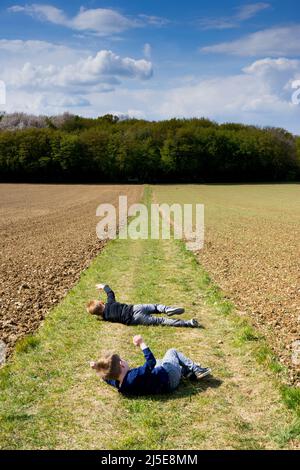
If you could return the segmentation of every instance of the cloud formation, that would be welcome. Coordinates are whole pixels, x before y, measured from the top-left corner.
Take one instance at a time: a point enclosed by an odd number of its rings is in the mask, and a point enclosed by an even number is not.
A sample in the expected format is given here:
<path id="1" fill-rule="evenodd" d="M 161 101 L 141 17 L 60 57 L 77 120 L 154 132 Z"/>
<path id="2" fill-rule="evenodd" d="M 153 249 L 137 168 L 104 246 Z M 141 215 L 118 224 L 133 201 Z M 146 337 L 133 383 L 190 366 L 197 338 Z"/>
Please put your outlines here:
<path id="1" fill-rule="evenodd" d="M 152 49 L 151 45 L 149 43 L 145 43 L 143 49 L 144 54 L 145 58 L 149 60 L 151 59 Z"/>
<path id="2" fill-rule="evenodd" d="M 243 21 L 247 20 L 253 17 L 258 13 L 271 7 L 271 3 L 260 2 L 258 3 L 247 4 L 237 8 L 237 12 L 236 17 L 238 20 Z"/>
<path id="3" fill-rule="evenodd" d="M 29 40 L 25 41 L 21 40 L 17 40 L 0 39 L 0 51 L 6 51 L 13 54 L 20 53 L 25 55 L 34 49 L 35 53 L 48 51 L 55 48 L 55 49 L 66 50 L 66 46 L 53 44 L 46 41 L 34 40 Z"/>
<path id="4" fill-rule="evenodd" d="M 285 112 L 287 117 L 293 112 L 300 116 L 300 108 L 294 108 L 291 102 L 292 88 L 292 81 L 300 77 L 300 61 L 285 58 L 277 59 L 265 58 L 267 59 L 256 61 L 244 68 L 240 74 L 222 77 L 200 80 L 196 84 L 175 88 L 168 93 L 160 110 L 163 114 L 168 113 L 181 116 L 190 115 L 194 111 L 197 116 L 204 114 L 213 117 L 226 117 L 237 121 L 250 114 L 263 117 L 274 112 Z"/>
<path id="5" fill-rule="evenodd" d="M 234 41 L 220 43 L 200 48 L 200 52 L 209 53 L 227 54 L 239 56 L 257 56 L 255 57 L 270 56 L 276 57 L 283 56 L 298 56 L 300 52 L 300 24 L 291 26 L 270 28 L 247 35 Z"/>
<path id="6" fill-rule="evenodd" d="M 270 8 L 272 6 L 268 3 L 260 2 L 259 3 L 247 4 L 236 8 L 236 14 L 231 16 L 227 16 L 214 18 L 201 18 L 198 23 L 202 30 L 207 30 L 214 29 L 218 30 L 222 30 L 235 28 L 239 27 L 241 23 L 252 18 L 262 11 Z"/>
<path id="7" fill-rule="evenodd" d="M 57 8 L 50 5 L 42 4 L 33 4 L 31 5 L 27 5 L 23 6 L 15 5 L 9 8 L 8 7 L 8 11 L 14 13 L 24 13 L 43 21 L 47 21 L 51 22 L 55 24 L 60 24 L 65 25 L 69 22 L 63 11 Z"/>
<path id="8" fill-rule="evenodd" d="M 32 4 L 23 6 L 15 5 L 7 9 L 12 13 L 23 13 L 31 16 L 41 21 L 46 21 L 58 25 L 64 26 L 77 31 L 84 32 L 90 32 L 100 36 L 109 36 L 115 34 L 121 33 L 129 29 L 134 28 L 142 27 L 148 24 L 158 26 L 162 26 L 168 23 L 168 20 L 155 16 L 141 15 L 137 18 L 131 18 L 122 14 L 115 10 L 106 8 L 86 9 L 82 7 L 76 16 L 70 18 L 66 15 L 63 10 L 47 4 Z"/>
<path id="9" fill-rule="evenodd" d="M 11 87 L 18 88 L 52 89 L 73 87 L 75 90 L 79 87 L 82 93 L 90 91 L 89 86 L 95 87 L 100 91 L 108 91 L 103 84 L 116 85 L 120 83 L 120 78 L 133 78 L 143 80 L 151 78 L 153 71 L 151 62 L 144 59 L 136 60 L 132 58 L 128 57 L 123 58 L 109 50 L 101 50 L 96 55 L 81 59 L 78 62 L 60 67 L 51 64 L 47 65 L 37 65 L 27 62 L 18 70 L 14 69 L 10 70 L 8 81 Z"/>

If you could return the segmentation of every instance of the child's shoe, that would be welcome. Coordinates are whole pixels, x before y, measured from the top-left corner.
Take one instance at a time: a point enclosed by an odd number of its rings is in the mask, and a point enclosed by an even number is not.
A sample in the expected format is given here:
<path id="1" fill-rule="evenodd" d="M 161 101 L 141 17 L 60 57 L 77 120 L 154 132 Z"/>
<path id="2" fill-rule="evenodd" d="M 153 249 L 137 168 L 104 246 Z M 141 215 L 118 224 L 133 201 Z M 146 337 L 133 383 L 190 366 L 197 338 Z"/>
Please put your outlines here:
<path id="1" fill-rule="evenodd" d="M 197 380 L 199 380 L 209 375 L 211 375 L 212 370 L 209 368 L 199 368 L 199 371 L 195 372 L 194 375 Z"/>
<path id="2" fill-rule="evenodd" d="M 185 309 L 180 307 L 166 307 L 165 312 L 168 316 L 179 315 L 184 313 Z"/>

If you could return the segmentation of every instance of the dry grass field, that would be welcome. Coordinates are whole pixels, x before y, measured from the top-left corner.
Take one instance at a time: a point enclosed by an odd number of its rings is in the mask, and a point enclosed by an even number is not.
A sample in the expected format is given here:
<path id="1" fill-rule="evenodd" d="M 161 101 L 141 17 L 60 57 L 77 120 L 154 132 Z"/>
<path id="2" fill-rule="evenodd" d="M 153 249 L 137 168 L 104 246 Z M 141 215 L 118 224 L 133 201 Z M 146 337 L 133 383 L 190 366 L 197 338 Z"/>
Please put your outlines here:
<path id="1" fill-rule="evenodd" d="M 204 185 L 156 186 L 154 190 L 158 201 L 172 203 L 203 203 L 205 207 L 205 247 L 199 253 L 199 260 L 214 280 L 237 306 L 241 316 L 250 317 L 252 321 L 266 337 L 283 363 L 289 367 L 291 382 L 300 385 L 299 367 L 296 363 L 297 356 L 294 343 L 300 339 L 300 185 L 294 184 L 280 185 Z M 294 352 L 294 361 L 291 360 Z"/>
<path id="2" fill-rule="evenodd" d="M 86 268 L 104 244 L 96 238 L 96 207 L 103 202 L 118 204 L 118 195 L 128 193 L 128 202 L 134 202 L 140 199 L 143 186 L 109 185 L 40 185 L 18 184 L 0 184 L 0 251 L 1 255 L 0 268 L 0 338 L 7 346 L 9 353 L 19 338 L 36 329 L 51 307 L 58 303 L 79 278 L 81 271 Z"/>

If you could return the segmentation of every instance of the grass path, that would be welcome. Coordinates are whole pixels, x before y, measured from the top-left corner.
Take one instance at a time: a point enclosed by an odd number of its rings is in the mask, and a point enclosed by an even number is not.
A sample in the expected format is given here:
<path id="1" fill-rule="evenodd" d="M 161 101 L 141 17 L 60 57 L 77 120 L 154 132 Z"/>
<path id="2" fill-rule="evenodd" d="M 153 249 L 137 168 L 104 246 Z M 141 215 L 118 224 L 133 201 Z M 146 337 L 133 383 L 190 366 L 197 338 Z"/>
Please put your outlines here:
<path id="1" fill-rule="evenodd" d="M 284 405 L 271 371 L 266 371 L 254 358 L 252 341 L 245 341 L 240 334 L 241 329 L 232 315 L 225 315 L 226 305 L 216 296 L 215 301 L 206 275 L 181 243 L 173 241 L 115 240 L 109 244 L 82 275 L 80 281 L 59 306 L 53 310 L 37 334 L 20 343 L 13 361 L 0 372 L 0 404 L 1 420 L 0 447 L 4 449 L 35 449 L 39 448 L 78 449 L 266 449 L 290 446 L 286 436 L 293 437 L 293 416 Z M 121 398 L 114 389 L 100 382 L 88 365 L 89 359 L 96 359 L 101 348 L 120 352 L 134 366 L 142 363 L 141 352 L 133 347 L 131 337 L 140 332 L 158 358 L 170 347 L 176 347 L 196 360 L 213 368 L 215 378 L 197 383 L 184 382 L 173 395 L 135 399 Z M 94 296 L 94 283 L 108 282 L 115 290 L 117 298 L 123 301 L 139 303 L 148 301 L 180 304 L 186 307 L 184 318 L 196 317 L 205 328 L 196 330 L 159 327 L 135 327 L 99 322 L 85 313 L 85 302 Z"/>

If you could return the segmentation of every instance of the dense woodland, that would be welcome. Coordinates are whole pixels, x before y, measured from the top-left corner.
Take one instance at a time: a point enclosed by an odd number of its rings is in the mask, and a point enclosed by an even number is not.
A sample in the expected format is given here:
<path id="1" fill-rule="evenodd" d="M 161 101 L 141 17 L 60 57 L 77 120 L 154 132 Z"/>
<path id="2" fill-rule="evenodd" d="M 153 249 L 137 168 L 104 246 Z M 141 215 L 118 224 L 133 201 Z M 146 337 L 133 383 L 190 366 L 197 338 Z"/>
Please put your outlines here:
<path id="1" fill-rule="evenodd" d="M 262 181 L 291 181 L 300 179 L 300 139 L 283 129 L 275 128 L 262 128 L 232 123 L 221 124 L 205 119 L 174 119 L 155 122 L 133 119 L 120 119 L 116 116 L 106 115 L 93 120 L 68 114 L 53 117 L 39 116 L 30 116 L 18 113 L 0 117 L 0 181 L 38 181 L 125 182 L 131 181 L 144 182 L 209 182 Z"/>

